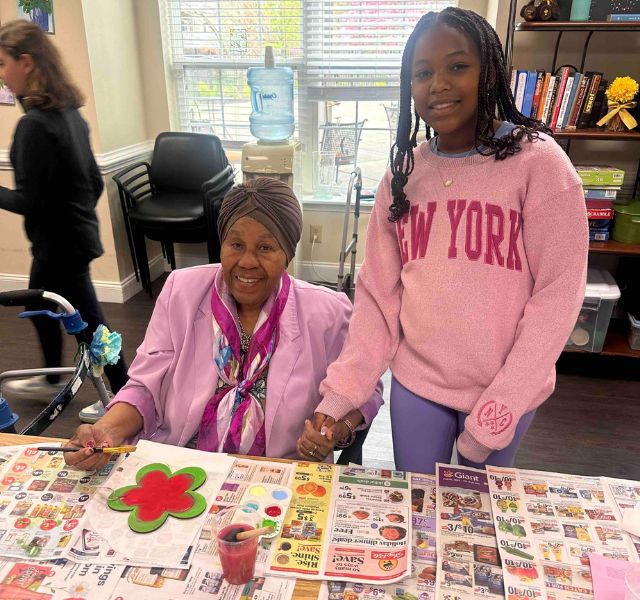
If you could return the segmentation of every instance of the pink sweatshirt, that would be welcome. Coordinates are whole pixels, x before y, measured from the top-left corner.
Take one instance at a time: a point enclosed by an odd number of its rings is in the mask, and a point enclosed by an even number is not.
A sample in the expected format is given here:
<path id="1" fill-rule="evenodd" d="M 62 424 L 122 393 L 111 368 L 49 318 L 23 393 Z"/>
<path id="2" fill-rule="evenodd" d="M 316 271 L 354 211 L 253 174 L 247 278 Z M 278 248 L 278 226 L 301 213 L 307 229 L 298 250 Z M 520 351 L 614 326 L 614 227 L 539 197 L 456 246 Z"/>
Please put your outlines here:
<path id="1" fill-rule="evenodd" d="M 324 397 L 316 411 L 338 418 L 367 402 L 381 374 L 390 366 L 395 378 L 414 394 L 468 414 L 457 444 L 459 452 L 472 461 L 483 462 L 491 452 L 509 445 L 520 417 L 546 401 L 555 386 L 555 364 L 574 326 L 584 295 L 588 247 L 587 217 L 581 182 L 564 151 L 549 137 L 541 133 L 540 140 L 530 143 L 524 138 L 521 152 L 502 161 L 477 154 L 461 159 L 434 155 L 425 142 L 415 150 L 415 167 L 404 190 L 411 203 L 410 213 L 395 224 L 388 221 L 391 199 L 389 171 L 379 187 L 368 230 L 364 260 L 358 276 L 355 306 L 347 340 L 337 361 L 330 366 L 319 390 Z M 447 179 L 454 180 L 450 187 L 443 186 Z"/>

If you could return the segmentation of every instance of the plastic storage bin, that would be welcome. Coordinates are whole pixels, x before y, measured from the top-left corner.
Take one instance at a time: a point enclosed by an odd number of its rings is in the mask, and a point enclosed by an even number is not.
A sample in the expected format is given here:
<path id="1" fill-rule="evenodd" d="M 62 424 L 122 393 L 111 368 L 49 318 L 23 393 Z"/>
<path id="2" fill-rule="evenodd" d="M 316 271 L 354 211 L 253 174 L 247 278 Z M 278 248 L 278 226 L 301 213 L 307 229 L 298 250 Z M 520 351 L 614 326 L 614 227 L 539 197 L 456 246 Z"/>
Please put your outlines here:
<path id="1" fill-rule="evenodd" d="M 602 351 L 612 312 L 615 305 L 620 296 L 620 290 L 611 274 L 605 270 L 589 268 L 587 278 L 585 297 L 577 322 L 566 346 L 567 349 L 580 350 L 597 353 Z"/>
<path id="2" fill-rule="evenodd" d="M 627 205 L 614 204 L 615 214 L 615 220 L 612 232 L 612 238 L 617 241 L 624 243 L 629 243 L 640 244 L 640 199 Z"/>
<path id="3" fill-rule="evenodd" d="M 640 320 L 635 318 L 631 313 L 628 313 L 631 328 L 629 334 L 629 343 L 631 348 L 636 350 L 640 350 Z"/>

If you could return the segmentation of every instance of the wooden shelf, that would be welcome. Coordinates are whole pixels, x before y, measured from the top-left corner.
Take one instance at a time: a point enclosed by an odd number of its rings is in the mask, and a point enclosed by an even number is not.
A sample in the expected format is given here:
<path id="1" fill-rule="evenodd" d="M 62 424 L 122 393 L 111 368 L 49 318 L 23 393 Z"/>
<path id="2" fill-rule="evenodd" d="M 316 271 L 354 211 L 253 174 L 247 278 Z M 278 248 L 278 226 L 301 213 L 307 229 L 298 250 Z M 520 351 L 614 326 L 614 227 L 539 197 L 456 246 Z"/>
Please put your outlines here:
<path id="1" fill-rule="evenodd" d="M 605 242 L 590 242 L 589 247 L 589 252 L 592 253 L 606 254 L 627 255 L 631 255 L 640 256 L 640 244 L 631 244 L 618 242 L 613 240 L 610 240 Z"/>
<path id="2" fill-rule="evenodd" d="M 598 353 L 593 353 L 578 349 L 574 347 L 565 349 L 565 352 L 576 353 L 584 355 L 597 356 L 615 356 L 640 358 L 640 350 L 632 349 L 629 344 L 628 337 L 628 322 L 622 321 L 612 320 L 609 327 L 602 352 Z"/>
<path id="3" fill-rule="evenodd" d="M 565 131 L 557 131 L 553 133 L 553 137 L 557 139 L 578 139 L 601 140 L 630 141 L 640 141 L 640 131 L 625 131 L 621 132 L 609 131 L 605 129 L 581 129 L 583 130 Z"/>
<path id="4" fill-rule="evenodd" d="M 628 331 L 612 322 L 611 326 L 607 333 L 602 353 L 603 355 L 612 356 L 624 356 L 640 358 L 640 350 L 632 349 L 629 344 L 628 335 Z"/>
<path id="5" fill-rule="evenodd" d="M 516 23 L 515 31 L 552 31 L 561 32 L 565 31 L 569 32 L 574 31 L 582 32 L 605 31 L 612 31 L 616 32 L 627 31 L 640 31 L 640 21 L 628 22 L 618 22 L 596 21 L 585 22 L 563 21 L 533 22 L 525 22 Z"/>

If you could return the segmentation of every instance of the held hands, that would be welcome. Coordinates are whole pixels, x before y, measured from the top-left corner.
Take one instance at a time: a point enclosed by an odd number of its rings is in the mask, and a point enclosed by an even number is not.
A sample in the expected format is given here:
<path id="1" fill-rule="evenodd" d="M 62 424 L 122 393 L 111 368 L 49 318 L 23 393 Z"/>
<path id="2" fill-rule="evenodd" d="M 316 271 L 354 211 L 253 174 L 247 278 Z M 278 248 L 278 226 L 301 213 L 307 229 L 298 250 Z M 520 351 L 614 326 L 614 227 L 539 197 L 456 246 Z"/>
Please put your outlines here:
<path id="1" fill-rule="evenodd" d="M 94 453 L 93 448 L 100 447 L 112 447 L 121 445 L 124 441 L 120 436 L 115 435 L 112 429 L 107 426 L 103 425 L 99 421 L 93 425 L 82 425 L 77 428 L 73 436 L 66 445 L 69 446 L 82 447 L 83 449 L 77 452 L 68 452 L 64 453 L 64 457 L 67 464 L 75 469 L 91 471 L 99 470 L 109 462 L 111 454 Z"/>
<path id="2" fill-rule="evenodd" d="M 320 413 L 315 413 L 312 421 L 306 419 L 303 432 L 297 443 L 297 448 L 299 456 L 305 460 L 310 461 L 322 461 L 333 451 L 337 441 L 349 435 L 349 431 L 346 425 L 342 421 L 335 422 L 333 418 Z"/>

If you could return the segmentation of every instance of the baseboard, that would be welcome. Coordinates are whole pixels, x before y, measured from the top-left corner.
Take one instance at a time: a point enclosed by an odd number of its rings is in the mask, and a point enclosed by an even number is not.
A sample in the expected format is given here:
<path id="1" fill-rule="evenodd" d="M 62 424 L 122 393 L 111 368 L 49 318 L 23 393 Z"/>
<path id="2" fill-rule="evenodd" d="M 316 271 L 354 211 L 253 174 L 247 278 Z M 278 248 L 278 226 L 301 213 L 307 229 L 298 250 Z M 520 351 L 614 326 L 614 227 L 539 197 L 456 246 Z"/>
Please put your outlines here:
<path id="1" fill-rule="evenodd" d="M 338 275 L 339 263 L 300 261 L 296 265 L 296 278 L 308 281 L 322 281 L 336 284 Z M 359 270 L 360 265 L 356 265 L 356 278 Z M 344 271 L 347 273 L 348 269 Z"/>
<path id="2" fill-rule="evenodd" d="M 137 281 L 133 273 L 121 282 L 105 280 L 99 280 L 93 279 L 92 281 L 97 297 L 100 302 L 118 303 L 124 303 L 136 294 L 142 290 L 141 282 Z M 27 289 L 29 277 L 26 275 L 14 274 L 6 274 L 0 273 L 0 292 L 23 289 Z M 161 276 L 168 268 L 162 255 L 159 255 L 150 261 L 149 265 L 152 281 Z"/>
<path id="3" fill-rule="evenodd" d="M 154 140 L 147 140 L 142 142 L 136 143 L 109 151 L 95 154 L 96 161 L 102 175 L 106 176 L 123 168 L 136 161 L 145 160 L 150 160 L 154 146 Z M 0 150 L 0 170 L 11 170 L 12 166 L 10 160 L 8 148 Z"/>

